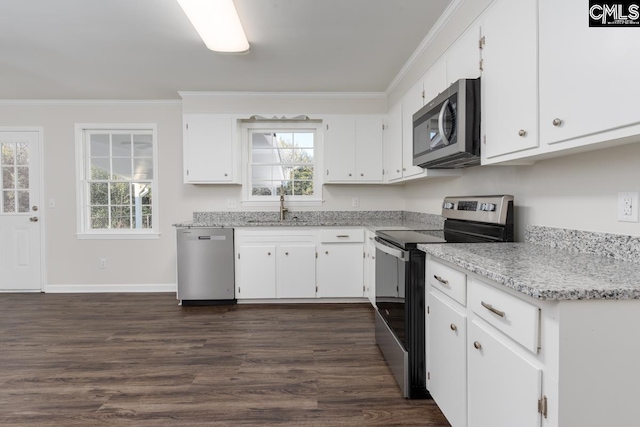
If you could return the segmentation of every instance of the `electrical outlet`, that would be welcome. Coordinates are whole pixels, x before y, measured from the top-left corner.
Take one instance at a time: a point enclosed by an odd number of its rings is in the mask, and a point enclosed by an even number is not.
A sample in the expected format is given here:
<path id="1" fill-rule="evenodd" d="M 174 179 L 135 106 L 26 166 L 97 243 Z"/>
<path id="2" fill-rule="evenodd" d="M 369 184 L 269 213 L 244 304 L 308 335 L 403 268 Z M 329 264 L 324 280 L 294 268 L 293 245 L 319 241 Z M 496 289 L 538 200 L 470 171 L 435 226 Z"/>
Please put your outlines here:
<path id="1" fill-rule="evenodd" d="M 639 198 L 639 192 L 618 192 L 618 221 L 627 222 L 639 222 L 638 208 Z"/>
<path id="2" fill-rule="evenodd" d="M 99 261 L 99 268 L 102 269 L 106 269 L 107 267 L 107 259 L 105 258 L 100 258 Z"/>
<path id="3" fill-rule="evenodd" d="M 359 198 L 357 197 L 353 197 L 352 200 L 352 207 L 356 208 L 360 206 L 359 203 Z"/>
<path id="4" fill-rule="evenodd" d="M 237 203 L 235 198 L 228 198 L 227 201 L 227 207 L 230 208 L 235 208 L 237 207 Z"/>

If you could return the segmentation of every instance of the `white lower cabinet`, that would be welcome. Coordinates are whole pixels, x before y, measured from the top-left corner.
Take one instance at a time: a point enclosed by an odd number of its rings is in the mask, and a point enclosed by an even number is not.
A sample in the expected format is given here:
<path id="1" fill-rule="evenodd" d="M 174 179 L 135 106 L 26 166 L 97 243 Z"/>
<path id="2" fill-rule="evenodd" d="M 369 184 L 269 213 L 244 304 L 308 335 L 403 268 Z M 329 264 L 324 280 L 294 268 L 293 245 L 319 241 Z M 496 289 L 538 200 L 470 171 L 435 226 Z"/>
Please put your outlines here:
<path id="1" fill-rule="evenodd" d="M 543 400 L 542 381 L 543 364 L 539 359 L 539 336 L 540 310 L 536 306 L 475 278 L 469 273 L 429 257 L 427 264 L 428 307 L 427 314 L 427 388 L 449 422 L 454 427 L 540 427 L 544 408 L 541 404 Z"/>
<path id="2" fill-rule="evenodd" d="M 318 297 L 340 297 L 347 298 L 364 296 L 363 285 L 363 270 L 364 266 L 363 259 L 364 248 L 363 244 L 336 243 L 329 243 L 319 245 L 318 262 Z"/>
<path id="3" fill-rule="evenodd" d="M 240 246 L 236 251 L 237 255 L 236 264 L 236 299 L 242 299 L 271 298 L 276 298 L 276 245 L 262 246 L 248 246 Z"/>
<path id="4" fill-rule="evenodd" d="M 365 231 L 365 247 L 364 270 L 364 284 L 365 294 L 373 306 L 376 306 L 375 299 L 375 281 L 376 277 L 375 266 L 375 261 L 376 249 L 374 244 L 375 232 L 371 231 Z"/>
<path id="5" fill-rule="evenodd" d="M 276 294 L 277 298 L 315 298 L 316 294 L 316 245 L 282 245 L 277 248 L 276 289 Z"/>
<path id="6" fill-rule="evenodd" d="M 319 232 L 320 245 L 318 251 L 318 297 L 335 297 L 348 298 L 364 296 L 364 229 L 323 228 Z"/>
<path id="7" fill-rule="evenodd" d="M 437 290 L 433 289 L 429 292 L 428 299 L 427 358 L 428 362 L 427 387 L 439 407 L 451 425 L 455 427 L 463 427 L 467 425 L 467 318 L 464 308 Z"/>
<path id="8" fill-rule="evenodd" d="M 236 296 L 237 300 L 272 299 L 349 298 L 364 298 L 364 228 L 277 228 L 273 228 L 238 228 L 235 233 L 236 271 Z"/>
<path id="9" fill-rule="evenodd" d="M 640 390 L 638 386 L 640 345 L 637 328 L 640 323 L 640 299 L 624 300 L 606 299 L 566 300 L 543 300 L 530 297 L 428 255 L 427 277 L 438 276 L 446 285 L 436 279 L 427 281 L 427 387 L 453 427 L 571 427 L 636 426 L 640 417 Z M 464 318 L 466 318 L 466 350 L 460 339 L 464 334 Z M 466 289 L 466 299 L 461 298 L 460 289 Z M 466 354 L 466 371 L 462 359 Z"/>
<path id="10" fill-rule="evenodd" d="M 541 423 L 541 415 L 536 404 L 541 395 L 542 369 L 529 361 L 521 350 L 517 349 L 497 332 L 492 330 L 490 326 L 481 324 L 480 321 L 472 320 L 469 327 L 468 340 L 468 413 L 469 427 L 539 427 Z"/>

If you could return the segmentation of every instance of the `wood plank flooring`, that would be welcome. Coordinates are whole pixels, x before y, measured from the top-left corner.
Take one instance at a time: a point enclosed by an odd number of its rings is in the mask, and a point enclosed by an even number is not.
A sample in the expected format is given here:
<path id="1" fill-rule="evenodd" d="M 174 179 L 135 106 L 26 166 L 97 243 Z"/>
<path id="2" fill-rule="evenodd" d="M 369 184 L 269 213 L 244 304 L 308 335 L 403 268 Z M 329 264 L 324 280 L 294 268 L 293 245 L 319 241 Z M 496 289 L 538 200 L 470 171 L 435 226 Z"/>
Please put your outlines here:
<path id="1" fill-rule="evenodd" d="M 291 426 L 388 426 L 399 425 L 445 427 L 450 426 L 432 400 L 404 400 L 375 342 L 373 309 L 367 304 L 245 305 L 208 307 L 178 307 L 174 294 L 0 294 L 0 426 L 255 426 L 268 425 Z"/>

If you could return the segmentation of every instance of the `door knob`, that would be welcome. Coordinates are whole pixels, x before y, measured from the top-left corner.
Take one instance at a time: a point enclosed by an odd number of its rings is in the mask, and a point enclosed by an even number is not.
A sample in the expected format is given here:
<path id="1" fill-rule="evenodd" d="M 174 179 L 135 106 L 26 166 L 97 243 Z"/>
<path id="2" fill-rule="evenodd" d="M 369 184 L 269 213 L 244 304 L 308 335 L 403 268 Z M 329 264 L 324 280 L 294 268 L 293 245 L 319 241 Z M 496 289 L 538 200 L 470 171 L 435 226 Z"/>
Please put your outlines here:
<path id="1" fill-rule="evenodd" d="M 36 216 L 31 217 L 29 218 L 31 222 L 38 222 L 39 218 Z"/>

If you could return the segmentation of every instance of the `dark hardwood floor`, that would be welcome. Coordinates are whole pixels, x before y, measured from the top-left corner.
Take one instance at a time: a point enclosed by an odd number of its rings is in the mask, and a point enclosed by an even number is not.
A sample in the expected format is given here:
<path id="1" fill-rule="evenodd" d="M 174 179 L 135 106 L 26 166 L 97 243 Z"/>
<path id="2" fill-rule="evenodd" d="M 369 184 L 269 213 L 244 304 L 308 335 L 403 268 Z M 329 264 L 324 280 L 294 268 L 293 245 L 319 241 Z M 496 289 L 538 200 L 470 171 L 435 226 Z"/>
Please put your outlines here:
<path id="1" fill-rule="evenodd" d="M 174 294 L 0 294 L 0 426 L 203 426 L 270 425 L 293 426 L 373 425 L 450 426 L 432 400 L 404 400 L 375 343 L 373 311 L 368 304 L 244 305 L 208 307 L 178 307 Z"/>

